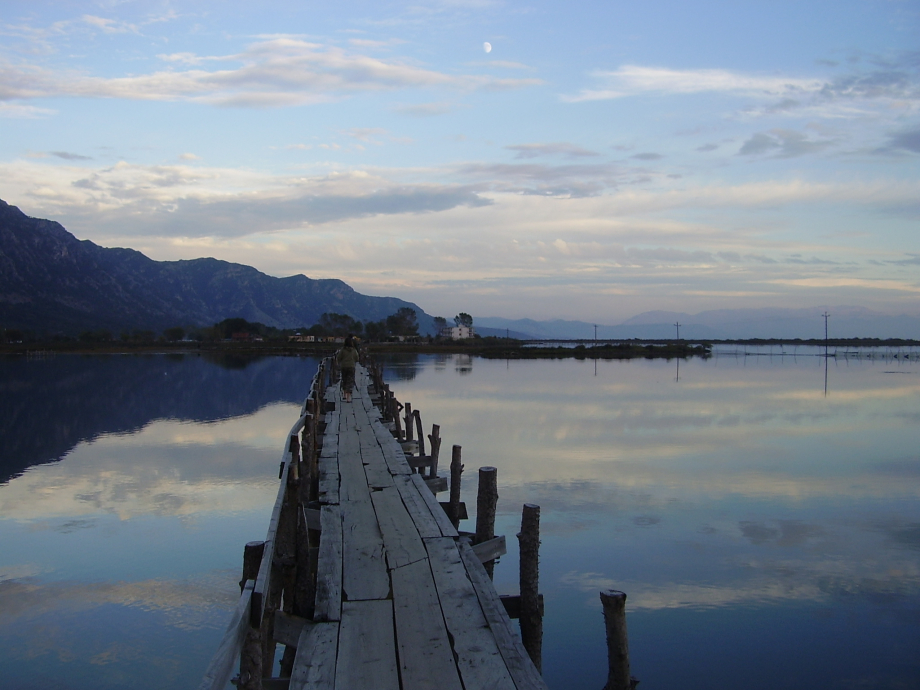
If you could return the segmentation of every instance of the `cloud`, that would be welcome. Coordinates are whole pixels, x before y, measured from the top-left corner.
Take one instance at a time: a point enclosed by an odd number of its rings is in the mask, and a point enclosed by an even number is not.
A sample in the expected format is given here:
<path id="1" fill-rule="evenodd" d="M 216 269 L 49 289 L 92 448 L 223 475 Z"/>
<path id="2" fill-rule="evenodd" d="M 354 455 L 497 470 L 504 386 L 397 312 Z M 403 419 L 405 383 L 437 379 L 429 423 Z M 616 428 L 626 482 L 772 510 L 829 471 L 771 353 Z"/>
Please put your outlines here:
<path id="1" fill-rule="evenodd" d="M 885 150 L 891 150 L 908 151 L 914 153 L 920 153 L 920 128 L 907 130 L 898 133 L 891 136 Z"/>
<path id="2" fill-rule="evenodd" d="M 134 100 L 186 100 L 233 107 L 281 107 L 324 102 L 363 92 L 440 87 L 464 91 L 480 90 L 501 91 L 522 88 L 543 83 L 537 79 L 499 79 L 484 75 L 455 75 L 422 68 L 396 60 L 384 60 L 291 38 L 275 38 L 250 45 L 245 51 L 236 55 L 217 58 L 180 53 L 164 57 L 173 62 L 200 66 L 196 69 L 161 71 L 143 75 L 109 78 L 60 73 L 29 65 L 0 65 L 0 101 L 68 96 L 90 98 L 114 98 Z M 209 70 L 199 68 L 204 61 L 219 60 L 237 63 L 233 68 Z"/>
<path id="3" fill-rule="evenodd" d="M 645 93 L 689 94 L 711 92 L 729 92 L 760 96 L 761 97 L 814 92 L 826 85 L 819 79 L 777 77 L 745 74 L 720 69 L 683 70 L 627 65 L 613 71 L 598 71 L 593 74 L 595 78 L 607 82 L 608 88 L 597 90 L 584 90 L 576 96 L 563 96 L 562 101 L 577 102 L 618 98 Z"/>
<path id="4" fill-rule="evenodd" d="M 639 160 L 648 161 L 652 161 L 661 159 L 664 157 L 660 154 L 651 152 L 646 152 L 633 155 L 631 158 Z"/>
<path id="5" fill-rule="evenodd" d="M 916 66 L 908 56 L 876 70 L 838 76 L 834 78 L 777 76 L 745 73 L 722 69 L 685 70 L 627 65 L 611 71 L 596 71 L 590 76 L 601 84 L 599 88 L 582 90 L 578 94 L 561 96 L 562 101 L 572 103 L 623 98 L 647 94 L 656 95 L 726 94 L 746 98 L 765 105 L 749 106 L 741 110 L 742 114 L 758 116 L 790 114 L 837 118 L 862 118 L 868 115 L 890 117 L 891 111 L 902 111 L 906 108 L 915 113 L 920 107 L 920 81 Z M 875 113 L 866 105 L 877 101 L 879 110 Z"/>
<path id="6" fill-rule="evenodd" d="M 180 154 L 179 158 L 182 160 L 187 160 L 192 161 L 202 159 L 197 155 L 189 152 Z"/>
<path id="7" fill-rule="evenodd" d="M 372 138 L 375 136 L 386 134 L 387 130 L 380 128 L 353 128 L 344 132 L 350 137 L 368 143 L 378 143 Z"/>
<path id="8" fill-rule="evenodd" d="M 53 151 L 49 154 L 65 160 L 74 161 L 83 161 L 94 160 L 90 157 L 73 153 L 58 151 Z"/>
<path id="9" fill-rule="evenodd" d="M 403 114 L 419 117 L 428 117 L 440 115 L 448 113 L 456 109 L 458 105 L 448 102 L 437 102 L 416 104 L 399 106 L 396 110 Z"/>
<path id="10" fill-rule="evenodd" d="M 84 15 L 80 18 L 83 22 L 98 29 L 108 34 L 135 33 L 139 33 L 136 26 L 128 23 L 104 18 L 92 15 Z"/>
<path id="11" fill-rule="evenodd" d="M 719 148 L 718 144 L 709 143 L 700 146 L 696 148 L 696 151 L 701 152 L 707 152 L 715 150 Z"/>
<path id="12" fill-rule="evenodd" d="M 821 152 L 834 144 L 834 140 L 825 140 L 817 141 L 809 140 L 806 135 L 794 131 L 782 129 L 774 129 L 767 132 L 755 133 L 739 148 L 738 155 L 752 155 L 771 154 L 778 158 L 791 158 Z"/>
<path id="13" fill-rule="evenodd" d="M 30 119 L 34 119 L 55 114 L 56 111 L 50 109 L 16 103 L 4 102 L 0 99 L 0 117 L 9 118 Z"/>
<path id="14" fill-rule="evenodd" d="M 559 156 L 572 159 L 577 158 L 599 156 L 597 152 L 585 149 L 576 145 L 565 142 L 559 142 L 555 143 L 510 145 L 503 148 L 517 152 L 516 158 L 521 159 L 529 159 L 541 156 Z"/>

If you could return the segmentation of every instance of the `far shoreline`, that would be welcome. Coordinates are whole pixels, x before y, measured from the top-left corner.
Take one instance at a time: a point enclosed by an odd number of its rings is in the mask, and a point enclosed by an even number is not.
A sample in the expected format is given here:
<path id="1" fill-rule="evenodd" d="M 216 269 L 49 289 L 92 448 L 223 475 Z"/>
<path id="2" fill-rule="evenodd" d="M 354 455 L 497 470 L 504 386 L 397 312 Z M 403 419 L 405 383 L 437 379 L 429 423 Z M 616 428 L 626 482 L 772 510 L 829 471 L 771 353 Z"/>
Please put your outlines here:
<path id="1" fill-rule="evenodd" d="M 889 348 L 920 347 L 920 340 L 910 339 L 849 338 L 839 339 L 721 339 L 717 340 L 635 339 L 613 339 L 609 340 L 573 339 L 520 340 L 488 337 L 461 341 L 442 341 L 362 343 L 370 354 L 466 354 L 492 359 L 555 359 L 566 358 L 589 359 L 685 359 L 695 357 L 710 358 L 713 345 L 780 346 L 829 348 Z M 0 354 L 32 356 L 67 354 L 89 355 L 94 354 L 130 354 L 151 355 L 222 354 L 244 356 L 326 356 L 335 352 L 341 345 L 337 343 L 295 343 L 274 341 L 252 342 L 233 342 L 227 341 L 193 342 L 189 341 L 134 343 L 115 342 L 91 343 L 59 340 L 55 341 L 0 344 Z"/>

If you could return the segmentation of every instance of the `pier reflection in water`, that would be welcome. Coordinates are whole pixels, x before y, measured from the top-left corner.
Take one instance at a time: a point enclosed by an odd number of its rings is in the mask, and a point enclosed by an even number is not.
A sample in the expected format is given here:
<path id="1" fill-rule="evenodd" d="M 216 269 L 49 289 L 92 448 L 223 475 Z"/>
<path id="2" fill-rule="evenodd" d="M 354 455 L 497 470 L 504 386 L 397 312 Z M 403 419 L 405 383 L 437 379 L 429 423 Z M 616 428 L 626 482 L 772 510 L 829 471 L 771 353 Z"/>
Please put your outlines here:
<path id="1" fill-rule="evenodd" d="M 542 505 L 541 589 L 546 597 L 543 669 L 550 688 L 600 687 L 606 675 L 603 625 L 597 591 L 610 586 L 627 591 L 633 673 L 649 688 L 917 687 L 920 681 L 916 650 L 920 648 L 920 365 L 914 360 L 829 360 L 826 398 L 824 360 L 799 348 L 794 357 L 727 355 L 681 362 L 655 361 L 597 362 L 587 361 L 493 361 L 474 358 L 411 356 L 390 362 L 388 377 L 397 395 L 440 426 L 445 445 L 463 445 L 465 502 L 474 512 L 477 466 L 498 466 L 499 534 L 516 534 L 524 501 Z M 273 358 L 228 366 L 195 357 L 58 357 L 43 361 L 0 360 L 0 453 L 0 667 L 4 687 L 195 687 L 235 603 L 243 542 L 262 538 L 277 488 L 277 457 L 317 363 L 307 359 Z M 516 539 L 508 539 L 509 553 L 494 570 L 498 590 L 517 592 Z"/>

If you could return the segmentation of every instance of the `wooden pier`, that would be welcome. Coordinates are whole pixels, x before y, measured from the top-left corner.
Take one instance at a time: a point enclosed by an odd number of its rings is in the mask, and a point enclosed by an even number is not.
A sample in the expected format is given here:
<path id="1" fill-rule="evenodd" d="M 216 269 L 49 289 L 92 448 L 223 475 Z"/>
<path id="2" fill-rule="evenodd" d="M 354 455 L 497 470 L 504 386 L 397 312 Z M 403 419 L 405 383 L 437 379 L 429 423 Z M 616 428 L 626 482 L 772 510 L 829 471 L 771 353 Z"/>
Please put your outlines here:
<path id="1" fill-rule="evenodd" d="M 453 448 L 451 499 L 443 508 L 433 491 L 447 488 L 437 473 L 440 439 L 437 425 L 432 430 L 428 455 L 420 417 L 406 405 L 405 434 L 398 405 L 380 378 L 358 367 L 353 402 L 344 402 L 337 384 L 329 385 L 329 361 L 321 366 L 299 419 L 292 429 L 280 470 L 281 486 L 266 540 L 247 545 L 240 602 L 222 643 L 199 688 L 223 690 L 240 664 L 234 684 L 247 689 L 270 688 L 360 690 L 515 690 L 547 688 L 505 610 L 524 605 L 537 609 L 536 582 L 530 595 L 504 602 L 495 591 L 486 566 L 503 552 L 504 538 L 495 538 L 490 525 L 476 526 L 479 535 L 458 533 L 459 517 L 466 510 L 459 502 L 460 448 Z"/>

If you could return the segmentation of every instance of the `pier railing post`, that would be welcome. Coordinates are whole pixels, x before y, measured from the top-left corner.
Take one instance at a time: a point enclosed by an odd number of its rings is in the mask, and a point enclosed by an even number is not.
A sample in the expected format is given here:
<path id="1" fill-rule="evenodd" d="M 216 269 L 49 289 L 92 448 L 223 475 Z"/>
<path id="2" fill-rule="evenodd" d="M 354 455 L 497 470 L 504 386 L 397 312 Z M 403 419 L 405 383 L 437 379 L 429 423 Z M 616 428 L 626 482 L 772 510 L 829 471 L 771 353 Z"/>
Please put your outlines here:
<path id="1" fill-rule="evenodd" d="M 479 468 L 479 482 L 477 496 L 477 510 L 475 536 L 475 543 L 482 543 L 495 537 L 494 528 L 498 496 L 497 485 L 497 468 L 488 466 Z M 491 579 L 494 573 L 494 561 L 487 561 L 483 565 Z"/>
<path id="2" fill-rule="evenodd" d="M 627 596 L 624 592 L 613 590 L 602 590 L 600 594 L 605 622 L 608 659 L 608 678 L 603 690 L 632 690 L 637 683 L 630 675 L 630 668 L 625 606 Z"/>
<path id="3" fill-rule="evenodd" d="M 463 466 L 461 462 L 461 446 L 455 444 L 452 449 L 452 456 L 450 470 L 451 480 L 450 478 L 449 518 L 455 528 L 459 526 L 460 518 L 460 501 L 461 475 L 463 471 Z"/>
<path id="4" fill-rule="evenodd" d="M 520 626 L 523 645 L 538 671 L 542 671 L 542 619 L 539 603 L 539 531 L 540 507 L 533 504 L 524 504 L 522 515 L 521 531 L 518 535 L 520 550 Z"/>

